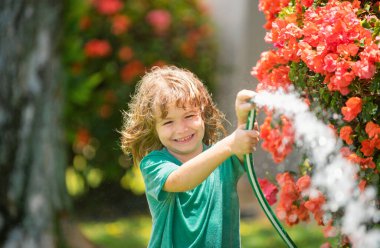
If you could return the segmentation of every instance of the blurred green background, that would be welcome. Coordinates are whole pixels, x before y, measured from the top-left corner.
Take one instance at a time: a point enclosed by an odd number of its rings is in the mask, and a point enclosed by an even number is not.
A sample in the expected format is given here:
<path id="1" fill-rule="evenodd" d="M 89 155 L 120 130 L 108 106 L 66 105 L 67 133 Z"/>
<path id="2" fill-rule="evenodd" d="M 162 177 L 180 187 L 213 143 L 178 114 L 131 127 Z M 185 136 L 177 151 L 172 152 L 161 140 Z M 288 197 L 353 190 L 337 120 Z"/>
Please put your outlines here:
<path id="1" fill-rule="evenodd" d="M 121 218 L 115 221 L 97 222 L 82 222 L 81 228 L 85 235 L 91 239 L 95 243 L 101 247 L 118 248 L 129 247 L 140 248 L 147 247 L 148 242 L 151 229 L 151 220 L 149 216 L 145 215 L 136 215 L 128 218 Z M 268 220 L 263 216 L 253 219 L 243 219 L 241 222 L 241 243 L 242 247 L 278 248 L 282 247 L 286 247 L 284 243 L 278 235 Z M 298 247 L 316 248 L 321 246 L 325 241 L 322 233 L 319 227 L 313 222 L 312 224 L 302 224 L 295 227 L 288 228 L 288 232 Z M 330 243 L 334 244 L 334 240 Z"/>

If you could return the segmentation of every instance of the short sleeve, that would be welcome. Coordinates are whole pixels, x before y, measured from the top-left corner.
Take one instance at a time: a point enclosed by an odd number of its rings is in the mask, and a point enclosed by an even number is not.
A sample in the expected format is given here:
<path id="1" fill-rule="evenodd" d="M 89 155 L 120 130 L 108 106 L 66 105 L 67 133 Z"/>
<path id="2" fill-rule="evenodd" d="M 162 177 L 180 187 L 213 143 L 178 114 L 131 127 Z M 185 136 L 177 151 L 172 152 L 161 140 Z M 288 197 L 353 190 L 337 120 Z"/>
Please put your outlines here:
<path id="1" fill-rule="evenodd" d="M 166 158 L 158 155 L 148 155 L 140 162 L 140 168 L 143 176 L 146 189 L 146 193 L 148 194 L 157 200 L 160 201 L 164 200 L 167 196 L 169 194 L 162 189 L 168 177 L 172 172 L 178 168 L 178 165 L 165 159 Z"/>

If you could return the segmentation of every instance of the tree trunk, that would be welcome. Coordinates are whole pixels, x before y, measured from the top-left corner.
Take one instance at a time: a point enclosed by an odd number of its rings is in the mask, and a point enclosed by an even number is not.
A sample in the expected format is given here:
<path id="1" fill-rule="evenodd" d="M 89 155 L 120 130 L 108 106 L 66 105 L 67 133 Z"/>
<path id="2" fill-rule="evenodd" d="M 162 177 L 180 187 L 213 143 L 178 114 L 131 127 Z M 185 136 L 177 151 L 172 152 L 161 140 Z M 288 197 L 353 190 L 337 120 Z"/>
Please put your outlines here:
<path id="1" fill-rule="evenodd" d="M 61 125 L 63 90 L 62 78 L 58 53 L 58 47 L 61 16 L 63 1 L 55 0 L 0 0 L 0 7 L 0 247 L 22 247 L 35 248 L 57 247 L 59 238 L 56 231 L 60 229 L 57 221 L 60 213 L 67 209 L 69 199 L 66 193 L 64 177 L 66 161 L 63 145 L 63 134 Z"/>

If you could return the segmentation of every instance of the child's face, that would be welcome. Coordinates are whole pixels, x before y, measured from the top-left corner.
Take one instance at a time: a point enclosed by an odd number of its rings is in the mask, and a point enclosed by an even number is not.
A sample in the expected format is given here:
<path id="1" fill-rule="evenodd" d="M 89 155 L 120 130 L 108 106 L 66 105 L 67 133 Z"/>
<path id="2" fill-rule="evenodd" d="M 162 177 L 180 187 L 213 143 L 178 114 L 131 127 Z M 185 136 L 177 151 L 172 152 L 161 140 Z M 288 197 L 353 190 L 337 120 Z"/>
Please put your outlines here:
<path id="1" fill-rule="evenodd" d="M 156 111 L 156 130 L 161 143 L 167 148 L 169 152 L 182 162 L 185 162 L 201 153 L 203 149 L 203 145 L 202 141 L 205 133 L 205 127 L 204 122 L 201 116 L 201 113 L 198 107 L 192 107 L 188 106 L 184 108 L 177 107 L 174 103 L 168 106 L 168 115 L 162 119 L 160 111 Z"/>

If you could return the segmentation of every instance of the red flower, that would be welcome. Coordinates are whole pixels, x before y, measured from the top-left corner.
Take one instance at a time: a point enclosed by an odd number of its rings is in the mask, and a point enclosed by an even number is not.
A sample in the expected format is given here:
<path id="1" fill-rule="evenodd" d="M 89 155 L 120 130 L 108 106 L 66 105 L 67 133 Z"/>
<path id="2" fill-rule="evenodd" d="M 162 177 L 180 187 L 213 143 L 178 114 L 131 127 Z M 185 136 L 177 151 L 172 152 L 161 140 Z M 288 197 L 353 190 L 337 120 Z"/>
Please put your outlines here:
<path id="1" fill-rule="evenodd" d="M 323 243 L 320 247 L 321 248 L 331 248 L 331 244 L 328 242 Z"/>
<path id="2" fill-rule="evenodd" d="M 309 221 L 309 211 L 306 207 L 301 192 L 309 187 L 310 183 L 310 176 L 304 176 L 298 179 L 296 184 L 292 176 L 289 172 L 276 175 L 276 179 L 280 187 L 279 199 L 278 204 L 276 208 L 276 212 L 279 218 L 284 221 L 289 225 L 293 225 L 301 221 Z"/>
<path id="3" fill-rule="evenodd" d="M 104 104 L 99 108 L 98 113 L 101 118 L 106 119 L 110 117 L 112 113 L 112 107 L 108 104 Z"/>
<path id="4" fill-rule="evenodd" d="M 201 33 L 198 31 L 192 31 L 190 32 L 189 32 L 186 38 L 182 44 L 181 44 L 180 48 L 183 55 L 188 58 L 192 58 L 196 55 L 197 47 L 199 40 L 201 40 Z"/>
<path id="5" fill-rule="evenodd" d="M 337 69 L 338 55 L 339 54 L 333 53 L 328 53 L 324 58 L 324 70 L 328 71 L 329 72 L 333 72 Z"/>
<path id="6" fill-rule="evenodd" d="M 361 192 L 364 192 L 365 189 L 367 184 L 367 181 L 362 179 L 359 183 L 359 185 L 358 186 Z"/>
<path id="7" fill-rule="evenodd" d="M 309 197 L 311 198 L 305 202 L 305 206 L 309 211 L 313 213 L 315 219 L 319 225 L 323 225 L 323 212 L 322 208 L 325 202 L 325 197 L 319 192 L 317 196 L 313 197 Z"/>
<path id="8" fill-rule="evenodd" d="M 283 116 L 281 118 L 281 125 L 279 125 L 272 127 L 271 120 L 272 122 L 272 117 L 269 115 L 261 126 L 261 130 L 260 135 L 263 140 L 262 147 L 266 150 L 271 153 L 273 158 L 276 163 L 282 162 L 291 151 L 294 143 L 294 133 L 291 122 L 287 118 Z"/>
<path id="9" fill-rule="evenodd" d="M 291 0 L 275 0 L 277 1 L 269 0 L 259 0 L 259 10 L 263 12 L 267 21 L 267 23 L 263 26 L 267 29 L 270 29 L 273 21 L 276 19 L 278 13 L 285 7 L 287 7 L 290 1 Z"/>
<path id="10" fill-rule="evenodd" d="M 144 66 L 140 61 L 136 60 L 134 60 L 124 66 L 121 71 L 121 77 L 123 81 L 129 83 L 137 76 L 144 72 Z"/>
<path id="11" fill-rule="evenodd" d="M 88 144 L 89 144 L 91 137 L 89 130 L 87 128 L 83 128 L 83 127 L 77 130 L 75 138 L 75 142 L 74 143 L 76 148 L 81 149 Z"/>
<path id="12" fill-rule="evenodd" d="M 324 237 L 328 238 L 331 237 L 335 237 L 337 235 L 337 231 L 335 227 L 334 228 L 333 223 L 334 222 L 330 221 L 329 222 L 323 229 L 323 231 Z"/>
<path id="13" fill-rule="evenodd" d="M 118 53 L 118 56 L 121 61 L 126 61 L 130 60 L 133 56 L 133 51 L 130 47 L 126 46 L 122 46 L 124 47 L 121 47 Z"/>
<path id="14" fill-rule="evenodd" d="M 127 16 L 123 15 L 118 15 L 112 18 L 112 33 L 116 35 L 119 35 L 125 33 L 129 28 L 131 24 L 131 22 L 129 18 Z"/>
<path id="15" fill-rule="evenodd" d="M 121 9 L 123 8 L 123 3 L 119 0 L 94 0 L 94 4 L 98 12 L 105 15 L 111 15 L 116 13 Z"/>
<path id="16" fill-rule="evenodd" d="M 359 49 L 358 45 L 357 45 L 353 43 L 348 43 L 350 44 L 341 44 L 337 46 L 337 51 L 343 58 L 348 59 L 349 59 L 350 56 L 354 56 L 358 53 Z"/>
<path id="17" fill-rule="evenodd" d="M 340 129 L 340 138 L 345 141 L 348 145 L 350 145 L 354 142 L 353 141 L 351 138 L 352 131 L 353 131 L 351 127 L 349 126 L 345 126 Z"/>
<path id="18" fill-rule="evenodd" d="M 265 197 L 269 204 L 272 205 L 277 201 L 276 195 L 278 191 L 277 187 L 266 179 L 262 179 L 258 178 L 258 181 Z"/>
<path id="19" fill-rule="evenodd" d="M 380 136 L 380 126 L 375 123 L 371 121 L 367 123 L 365 129 L 366 133 L 367 133 L 369 138 L 375 138 Z"/>
<path id="20" fill-rule="evenodd" d="M 162 67 L 168 64 L 167 63 L 167 62 L 163 60 L 157 60 L 159 61 L 155 61 L 152 65 L 153 68 L 155 66 Z"/>
<path id="21" fill-rule="evenodd" d="M 161 9 L 157 9 L 149 12 L 146 17 L 146 21 L 152 26 L 156 34 L 162 35 L 163 34 L 167 31 L 171 23 L 171 15 L 167 10 Z"/>
<path id="22" fill-rule="evenodd" d="M 341 153 L 343 157 L 344 157 L 353 163 L 360 165 L 360 168 L 364 170 L 367 169 L 375 169 L 376 167 L 375 162 L 374 164 L 373 159 L 372 157 L 364 158 L 359 157 L 358 155 L 353 152 L 347 147 L 343 147 L 341 150 Z M 368 151 L 369 154 L 372 151 Z M 367 152 L 365 149 L 363 150 Z"/>
<path id="23" fill-rule="evenodd" d="M 373 144 L 370 140 L 366 139 L 368 140 L 364 140 L 361 142 L 362 148 L 359 150 L 363 152 L 364 156 L 371 156 L 373 154 L 374 150 L 374 148 L 375 148 Z"/>
<path id="24" fill-rule="evenodd" d="M 302 177 L 298 179 L 296 184 L 300 192 L 302 192 L 309 188 L 311 183 L 311 179 L 310 176 L 306 175 L 302 176 Z"/>
<path id="25" fill-rule="evenodd" d="M 309 7 L 311 7 L 314 1 L 315 0 L 301 0 L 301 2 L 302 6 Z"/>
<path id="26" fill-rule="evenodd" d="M 91 25 L 91 21 L 90 17 L 86 16 L 84 16 L 80 19 L 79 24 L 79 26 L 81 30 L 85 30 L 89 28 Z"/>
<path id="27" fill-rule="evenodd" d="M 365 170 L 366 169 L 375 169 L 376 167 L 375 163 L 373 162 L 373 158 L 371 157 L 367 157 L 369 158 L 361 158 L 359 163 L 361 168 L 361 169 Z"/>
<path id="28" fill-rule="evenodd" d="M 350 97 L 346 102 L 346 106 L 341 108 L 342 113 L 344 116 L 344 120 L 349 122 L 356 118 L 357 115 L 361 112 L 362 108 L 362 102 L 361 98 L 357 97 Z"/>
<path id="29" fill-rule="evenodd" d="M 85 44 L 84 51 L 87 57 L 98 58 L 107 56 L 111 51 L 111 47 L 108 42 L 109 41 L 103 40 L 98 40 L 94 39 L 89 41 Z"/>

